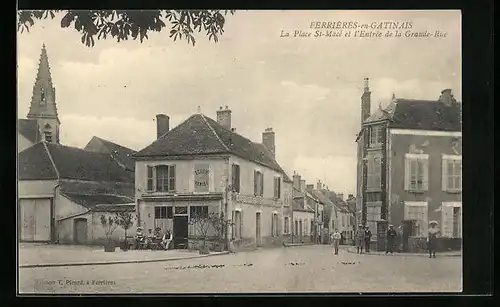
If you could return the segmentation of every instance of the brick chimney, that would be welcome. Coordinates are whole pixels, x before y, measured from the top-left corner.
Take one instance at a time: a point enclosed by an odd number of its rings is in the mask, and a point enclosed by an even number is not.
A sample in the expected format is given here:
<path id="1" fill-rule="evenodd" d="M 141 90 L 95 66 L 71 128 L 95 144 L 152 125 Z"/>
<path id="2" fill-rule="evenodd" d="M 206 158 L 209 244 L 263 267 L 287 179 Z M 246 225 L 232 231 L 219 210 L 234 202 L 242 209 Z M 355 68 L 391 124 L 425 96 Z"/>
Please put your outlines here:
<path id="1" fill-rule="evenodd" d="M 157 116 L 156 114 L 157 130 L 157 139 L 158 139 L 163 135 L 169 131 L 169 116 L 168 116 L 164 114 L 158 114 Z"/>
<path id="2" fill-rule="evenodd" d="M 317 190 L 322 190 L 323 186 L 322 182 L 319 180 L 318 179 L 317 186 Z"/>
<path id="3" fill-rule="evenodd" d="M 362 123 L 370 116 L 371 102 L 371 93 L 369 87 L 369 78 L 364 78 L 364 88 L 363 93 L 361 97 L 361 123 Z"/>
<path id="4" fill-rule="evenodd" d="M 217 113 L 217 122 L 222 126 L 229 130 L 231 130 L 231 111 L 226 104 L 225 109 L 222 105 L 220 108 L 216 113 Z"/>
<path id="5" fill-rule="evenodd" d="M 452 105 L 457 102 L 453 96 L 452 91 L 451 89 L 445 89 L 441 91 L 441 96 L 440 94 L 439 101 L 440 101 L 446 105 L 448 106 L 452 106 Z"/>
<path id="6" fill-rule="evenodd" d="M 297 173 L 294 171 L 293 178 L 293 187 L 296 189 L 300 190 L 300 186 L 301 176 Z"/>
<path id="7" fill-rule="evenodd" d="M 273 128 L 266 128 L 264 132 L 262 134 L 262 142 L 265 147 L 273 154 L 273 158 L 275 155 L 275 132 L 271 129 Z"/>
<path id="8" fill-rule="evenodd" d="M 300 181 L 300 190 L 301 192 L 305 192 L 306 190 L 306 180 L 302 179 Z"/>

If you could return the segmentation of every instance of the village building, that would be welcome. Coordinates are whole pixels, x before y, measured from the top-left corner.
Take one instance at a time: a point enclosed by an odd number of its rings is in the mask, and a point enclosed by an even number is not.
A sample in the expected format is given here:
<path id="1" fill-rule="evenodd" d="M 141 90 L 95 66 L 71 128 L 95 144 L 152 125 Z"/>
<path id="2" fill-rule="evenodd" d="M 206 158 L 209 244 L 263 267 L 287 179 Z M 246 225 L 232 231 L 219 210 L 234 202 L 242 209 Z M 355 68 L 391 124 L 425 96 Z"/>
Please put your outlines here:
<path id="1" fill-rule="evenodd" d="M 56 101 L 56 91 L 53 85 L 45 45 L 43 45 L 40 58 L 36 79 L 34 84 L 32 97 L 29 112 L 26 119 L 18 119 L 18 131 L 17 135 L 18 153 L 42 140 L 48 143 L 59 143 L 60 129 L 60 123 L 57 110 Z"/>
<path id="2" fill-rule="evenodd" d="M 172 230 L 175 248 L 190 248 L 196 246 L 199 233 L 189 225 L 190 218 L 196 214 L 218 213 L 232 221 L 232 225 L 228 230 L 227 235 L 235 249 L 254 248 L 260 246 L 280 245 L 288 239 L 290 217 L 291 197 L 289 179 L 275 159 L 275 133 L 270 127 L 262 133 L 262 142 L 254 142 L 236 132 L 231 121 L 231 110 L 227 107 L 217 110 L 217 121 L 199 112 L 191 116 L 175 128 L 169 130 L 169 117 L 161 114 L 157 116 L 157 140 L 135 154 L 136 163 L 135 172 L 135 197 L 140 224 L 146 229 L 160 228 L 162 232 Z"/>
<path id="3" fill-rule="evenodd" d="M 77 148 L 42 141 L 22 151 L 18 156 L 18 202 L 19 234 L 21 242 L 42 242 L 76 244 L 101 244 L 105 238 L 104 230 L 100 221 L 101 215 L 108 216 L 119 210 L 134 212 L 134 174 L 124 169 L 108 154 L 93 152 Z M 112 237 L 117 241 L 123 238 L 124 229 L 116 229 Z"/>
<path id="4" fill-rule="evenodd" d="M 131 157 L 135 151 L 97 137 L 90 141 L 85 150 L 60 144 L 60 122 L 58 117 L 54 86 L 53 86 L 45 44 L 42 50 L 29 111 L 27 119 L 18 119 L 18 213 L 19 239 L 24 242 L 43 242 L 77 244 L 99 244 L 104 241 L 104 230 L 100 222 L 101 215 L 109 216 L 118 211 L 128 211 L 135 215 L 134 192 L 134 162 Z M 123 239 L 124 230 L 119 228 L 112 234 L 115 240 Z"/>
<path id="5" fill-rule="evenodd" d="M 370 88 L 366 77 L 361 102 L 362 125 L 357 139 L 358 145 L 358 160 L 357 211 L 361 213 L 361 222 L 371 227 L 373 234 L 379 221 L 387 221 L 397 227 L 401 225 L 408 229 L 407 234 L 416 237 L 426 237 L 429 221 L 434 220 L 438 221 L 442 230 L 442 236 L 461 239 L 462 233 L 462 165 L 461 104 L 454 98 L 451 89 L 442 90 L 439 99 L 431 101 L 393 98 L 387 107 L 370 114 Z"/>

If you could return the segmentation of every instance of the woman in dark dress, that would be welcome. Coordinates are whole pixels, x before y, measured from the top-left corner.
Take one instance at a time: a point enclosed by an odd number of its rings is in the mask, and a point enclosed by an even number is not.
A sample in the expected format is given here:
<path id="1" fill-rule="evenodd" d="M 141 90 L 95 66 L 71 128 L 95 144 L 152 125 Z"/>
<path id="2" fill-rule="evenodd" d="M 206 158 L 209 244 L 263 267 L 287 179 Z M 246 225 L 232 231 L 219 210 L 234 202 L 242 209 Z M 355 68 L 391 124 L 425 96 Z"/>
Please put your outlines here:
<path id="1" fill-rule="evenodd" d="M 430 227 L 428 231 L 427 245 L 429 253 L 429 258 L 436 258 L 436 252 L 435 254 L 436 246 L 436 241 L 437 237 L 440 232 L 439 227 L 438 229 L 438 224 L 436 221 L 432 221 L 429 223 Z"/>

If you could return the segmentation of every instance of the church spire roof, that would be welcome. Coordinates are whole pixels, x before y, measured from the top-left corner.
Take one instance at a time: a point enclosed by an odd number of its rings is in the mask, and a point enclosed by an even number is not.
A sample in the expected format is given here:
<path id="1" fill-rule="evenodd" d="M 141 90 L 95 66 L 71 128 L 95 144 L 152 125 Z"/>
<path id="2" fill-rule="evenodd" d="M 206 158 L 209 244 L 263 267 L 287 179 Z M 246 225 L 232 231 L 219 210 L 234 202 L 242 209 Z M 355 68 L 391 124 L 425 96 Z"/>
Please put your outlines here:
<path id="1" fill-rule="evenodd" d="M 39 63 L 37 74 L 33 88 L 33 92 L 29 112 L 27 116 L 29 118 L 56 118 L 59 122 L 57 108 L 55 97 L 55 90 L 52 81 L 47 52 L 45 44 L 43 44 L 42 47 Z"/>

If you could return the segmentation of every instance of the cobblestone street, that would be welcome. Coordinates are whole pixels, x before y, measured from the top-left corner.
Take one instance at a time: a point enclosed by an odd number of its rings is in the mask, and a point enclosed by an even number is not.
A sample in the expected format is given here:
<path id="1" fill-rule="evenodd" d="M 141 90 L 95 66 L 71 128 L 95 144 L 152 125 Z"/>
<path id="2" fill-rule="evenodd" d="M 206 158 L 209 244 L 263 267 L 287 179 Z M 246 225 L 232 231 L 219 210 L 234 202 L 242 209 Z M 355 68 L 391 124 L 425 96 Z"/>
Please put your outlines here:
<path id="1" fill-rule="evenodd" d="M 402 256 L 360 255 L 348 253 L 345 246 L 337 256 L 333 255 L 330 246 L 313 246 L 268 249 L 196 259 L 149 263 L 137 263 L 94 266 L 79 266 L 36 268 L 21 268 L 19 272 L 20 293 L 164 293 L 209 292 L 383 292 L 389 291 L 422 292 L 460 292 L 462 288 L 462 257 L 440 257 L 433 259 L 422 257 Z"/>

